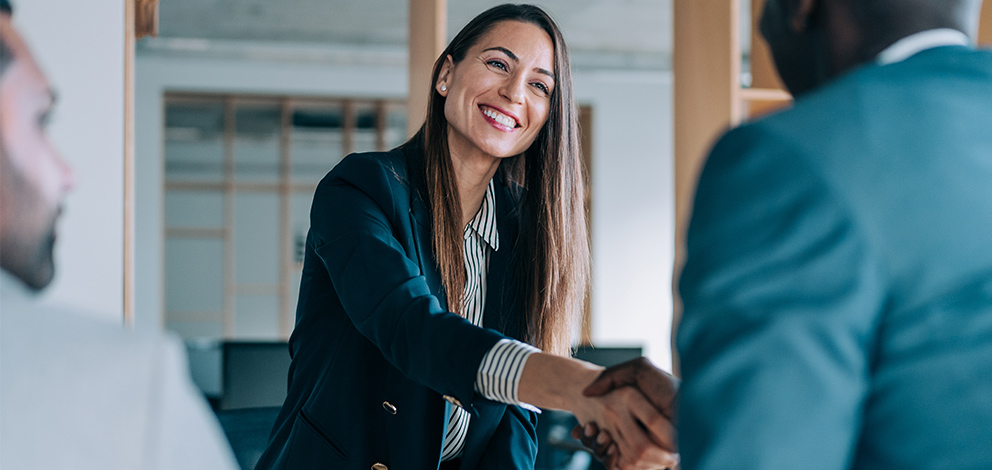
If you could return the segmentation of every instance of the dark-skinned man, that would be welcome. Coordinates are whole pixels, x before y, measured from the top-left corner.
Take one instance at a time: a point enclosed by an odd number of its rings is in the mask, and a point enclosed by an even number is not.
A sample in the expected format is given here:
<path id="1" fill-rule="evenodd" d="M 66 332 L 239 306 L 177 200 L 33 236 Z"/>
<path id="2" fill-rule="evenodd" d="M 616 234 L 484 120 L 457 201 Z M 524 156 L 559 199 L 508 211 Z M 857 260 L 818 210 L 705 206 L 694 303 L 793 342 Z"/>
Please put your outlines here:
<path id="1" fill-rule="evenodd" d="M 119 325 L 91 319 L 69 309 L 42 307 L 34 296 L 51 282 L 55 271 L 53 249 L 62 202 L 74 183 L 71 170 L 49 140 L 45 125 L 55 103 L 54 92 L 12 22 L 12 9 L 7 0 L 0 0 L 0 269 L 0 467 L 4 469 L 234 469 L 236 464 L 224 437 L 201 396 L 193 388 L 178 341 L 157 335 L 124 332 Z"/>
<path id="2" fill-rule="evenodd" d="M 981 0 L 768 0 L 760 25 L 782 79 L 796 98 L 793 108 L 728 132 L 713 148 L 700 178 L 688 238 L 688 255 L 679 286 L 685 309 L 677 336 L 684 383 L 678 393 L 679 446 L 684 470 L 749 469 L 992 469 L 992 231 L 992 53 L 974 49 Z M 611 369 L 587 393 L 602 393 L 618 385 L 635 385 L 644 390 L 675 390 L 673 380 L 643 361 Z M 655 398 L 658 408 L 670 406 L 674 392 Z"/>

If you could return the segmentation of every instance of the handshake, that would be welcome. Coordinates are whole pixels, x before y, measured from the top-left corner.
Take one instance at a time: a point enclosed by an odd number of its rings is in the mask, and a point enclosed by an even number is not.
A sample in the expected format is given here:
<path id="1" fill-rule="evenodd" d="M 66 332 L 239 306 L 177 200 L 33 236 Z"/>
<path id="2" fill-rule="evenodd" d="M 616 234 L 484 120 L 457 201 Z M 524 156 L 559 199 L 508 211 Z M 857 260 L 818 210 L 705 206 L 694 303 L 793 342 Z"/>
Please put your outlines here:
<path id="1" fill-rule="evenodd" d="M 580 440 L 608 469 L 644 469 L 673 468 L 679 464 L 675 427 L 677 423 L 676 408 L 680 380 L 658 368 L 647 359 L 643 357 L 606 369 L 583 391 L 583 395 L 592 399 L 608 401 L 604 411 L 605 422 L 597 422 L 575 413 L 581 423 L 572 430 L 572 436 Z"/>

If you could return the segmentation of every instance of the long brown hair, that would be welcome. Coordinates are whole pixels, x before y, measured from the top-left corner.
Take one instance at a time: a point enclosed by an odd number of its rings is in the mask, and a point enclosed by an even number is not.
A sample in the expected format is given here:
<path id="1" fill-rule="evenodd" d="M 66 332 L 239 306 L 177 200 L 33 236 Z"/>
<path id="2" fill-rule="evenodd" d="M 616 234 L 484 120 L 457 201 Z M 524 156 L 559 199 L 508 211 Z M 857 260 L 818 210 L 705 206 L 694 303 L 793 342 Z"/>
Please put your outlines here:
<path id="1" fill-rule="evenodd" d="M 499 171 L 507 181 L 527 188 L 520 202 L 521 227 L 515 250 L 517 254 L 516 282 L 521 287 L 527 341 L 548 352 L 564 355 L 570 352 L 572 332 L 582 309 L 589 278 L 589 244 L 585 218 L 583 181 L 577 129 L 577 109 L 574 103 L 569 56 L 561 32 L 549 15 L 537 6 L 504 4 L 492 8 L 475 17 L 458 33 L 436 61 L 433 70 L 426 120 L 417 135 L 411 141 L 422 141 L 424 150 L 424 180 L 434 228 L 434 250 L 449 308 L 453 313 L 461 310 L 466 277 L 462 248 L 463 231 L 461 205 L 448 145 L 448 127 L 444 112 L 445 98 L 434 89 L 446 58 L 450 55 L 456 64 L 463 60 L 468 50 L 496 24 L 505 21 L 516 21 L 533 24 L 543 29 L 550 37 L 554 48 L 554 73 L 556 80 L 547 121 L 533 143 L 522 155 L 506 158 L 501 162 Z"/>

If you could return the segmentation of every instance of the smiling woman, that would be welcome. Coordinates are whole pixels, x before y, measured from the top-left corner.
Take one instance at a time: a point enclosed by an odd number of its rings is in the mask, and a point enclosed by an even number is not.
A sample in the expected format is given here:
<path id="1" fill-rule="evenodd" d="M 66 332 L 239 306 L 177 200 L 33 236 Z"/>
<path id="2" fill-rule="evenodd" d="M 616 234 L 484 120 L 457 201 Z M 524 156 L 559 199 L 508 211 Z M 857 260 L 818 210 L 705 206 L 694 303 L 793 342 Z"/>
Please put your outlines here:
<path id="1" fill-rule="evenodd" d="M 426 122 L 412 139 L 393 151 L 351 154 L 323 179 L 314 193 L 295 328 L 289 343 L 293 358 L 288 395 L 257 468 L 439 468 L 534 468 L 537 448 L 535 406 L 571 410 L 584 422 L 594 421 L 617 437 L 619 454 L 634 457 L 620 463 L 669 465 L 675 461 L 637 425 L 662 419 L 638 392 L 628 388 L 600 398 L 583 397 L 581 390 L 599 374 L 600 368 L 567 357 L 588 284 L 589 256 L 579 144 L 568 54 L 559 28 L 543 10 L 530 5 L 502 5 L 481 13 L 459 32 L 434 64 Z M 673 450 L 670 429 L 652 437 Z"/>
<path id="2" fill-rule="evenodd" d="M 541 299 L 547 310 L 531 304 L 524 310 L 545 316 L 544 321 L 530 325 L 535 338 L 528 339 L 539 347 L 564 354 L 569 346 L 568 327 L 583 298 L 588 276 L 588 243 L 583 209 L 581 168 L 577 130 L 577 114 L 571 93 L 571 78 L 567 52 L 559 31 L 545 15 L 547 28 L 535 20 L 513 19 L 498 20 L 499 8 L 480 15 L 457 35 L 435 64 L 432 81 L 434 85 L 423 133 L 429 199 L 435 228 L 434 245 L 444 286 L 453 311 L 457 311 L 464 284 L 461 242 L 463 229 L 480 206 L 488 184 L 500 167 L 502 176 L 517 187 L 527 187 L 529 200 L 517 202 L 532 209 L 531 216 L 547 218 L 523 229 L 537 236 L 536 226 L 547 226 L 546 239 L 527 238 L 520 243 L 534 242 L 523 259 L 538 259 L 553 247 L 561 250 L 549 259 L 540 260 L 525 270 L 539 271 L 528 277 L 555 287 L 558 297 Z M 555 70 L 561 77 L 562 85 L 555 94 Z M 558 272 L 558 280 L 544 276 L 552 272 Z"/>

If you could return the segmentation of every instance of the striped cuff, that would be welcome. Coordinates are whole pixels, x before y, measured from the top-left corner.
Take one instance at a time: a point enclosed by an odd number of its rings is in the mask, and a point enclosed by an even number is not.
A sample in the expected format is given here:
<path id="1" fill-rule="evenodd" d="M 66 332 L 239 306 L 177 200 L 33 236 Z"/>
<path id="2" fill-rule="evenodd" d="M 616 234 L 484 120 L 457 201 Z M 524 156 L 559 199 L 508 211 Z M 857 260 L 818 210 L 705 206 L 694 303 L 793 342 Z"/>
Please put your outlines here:
<path id="1" fill-rule="evenodd" d="M 484 356 L 476 376 L 475 390 L 487 399 L 521 407 L 528 410 L 540 413 L 539 409 L 529 404 L 521 403 L 518 399 L 518 391 L 519 381 L 526 362 L 530 355 L 541 350 L 528 344 L 511 339 L 505 338 L 496 343 Z"/>

